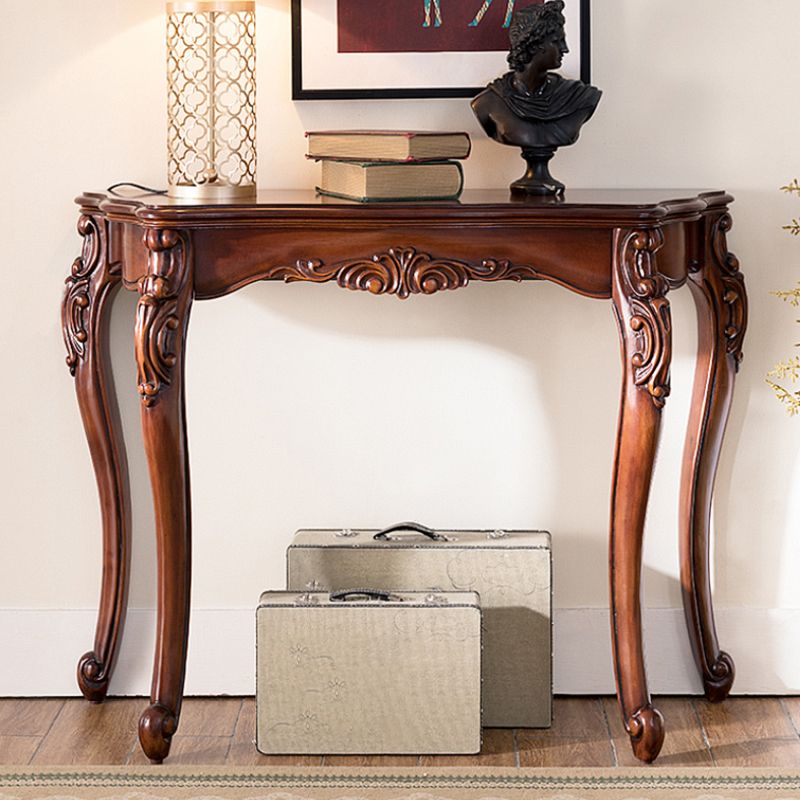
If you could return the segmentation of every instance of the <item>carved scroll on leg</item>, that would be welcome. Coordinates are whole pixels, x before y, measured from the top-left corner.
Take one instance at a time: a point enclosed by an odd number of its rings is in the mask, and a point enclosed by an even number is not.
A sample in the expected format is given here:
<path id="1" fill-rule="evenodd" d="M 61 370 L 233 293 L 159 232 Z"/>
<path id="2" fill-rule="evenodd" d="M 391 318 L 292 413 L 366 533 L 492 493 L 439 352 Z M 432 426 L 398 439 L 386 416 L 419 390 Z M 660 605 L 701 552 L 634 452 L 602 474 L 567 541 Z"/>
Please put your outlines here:
<path id="1" fill-rule="evenodd" d="M 158 564 L 158 602 L 156 643 L 150 705 L 140 718 L 139 735 L 144 752 L 152 761 L 160 762 L 168 755 L 173 734 L 177 728 L 182 698 L 188 636 L 191 553 L 191 519 L 188 456 L 183 382 L 186 334 L 193 295 L 193 263 L 190 237 L 180 232 L 165 230 L 148 230 L 145 235 L 145 243 L 149 251 L 148 273 L 140 282 L 135 335 L 143 436 L 150 474 L 155 512 Z"/>
<path id="2" fill-rule="evenodd" d="M 108 324 L 113 298 L 121 284 L 121 264 L 109 262 L 109 225 L 102 217 L 82 214 L 77 228 L 83 239 L 82 255 L 76 259 L 68 276 L 62 306 L 62 326 L 67 352 L 67 365 L 75 380 L 76 393 L 94 468 L 101 508 L 103 536 L 103 568 L 100 601 L 93 649 L 82 656 L 78 663 L 77 680 L 83 696 L 94 702 L 102 701 L 106 695 L 121 639 L 127 607 L 130 557 L 130 498 L 127 461 L 109 355 Z"/>
<path id="3" fill-rule="evenodd" d="M 670 308 L 666 295 L 669 285 L 657 272 L 656 254 L 663 242 L 661 230 L 617 231 L 613 283 L 613 302 L 620 335 L 623 368 L 622 387 L 612 489 L 609 551 L 612 640 L 618 696 L 623 719 L 636 758 L 652 762 L 660 751 L 664 736 L 663 719 L 651 702 L 644 663 L 640 591 L 644 525 L 652 474 L 659 438 L 662 409 L 668 396 L 672 344 Z"/>
<path id="4" fill-rule="evenodd" d="M 727 251 L 727 234 L 731 226 L 731 216 L 725 212 L 706 218 L 706 246 L 703 260 L 690 276 L 690 285 L 697 306 L 699 340 L 695 382 L 684 456 L 680 508 L 681 579 L 685 614 L 695 659 L 702 678 L 706 697 L 712 701 L 720 701 L 730 693 L 736 670 L 731 656 L 719 648 L 714 618 L 710 578 L 710 522 L 713 487 L 732 398 L 735 374 L 742 359 L 742 345 L 747 323 L 747 295 L 737 259 Z"/>

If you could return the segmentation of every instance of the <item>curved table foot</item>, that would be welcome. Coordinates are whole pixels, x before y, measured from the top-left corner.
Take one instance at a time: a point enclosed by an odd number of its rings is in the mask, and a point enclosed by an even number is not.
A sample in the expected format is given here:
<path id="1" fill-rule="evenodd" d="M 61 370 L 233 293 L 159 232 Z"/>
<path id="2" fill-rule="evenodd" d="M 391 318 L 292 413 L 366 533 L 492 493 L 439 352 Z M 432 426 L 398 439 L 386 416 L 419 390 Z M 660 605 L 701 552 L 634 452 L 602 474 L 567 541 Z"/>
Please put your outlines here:
<path id="1" fill-rule="evenodd" d="M 77 668 L 77 681 L 80 689 L 85 698 L 91 702 L 96 703 L 102 702 L 107 694 L 109 683 L 109 674 L 103 663 L 97 656 L 94 651 L 89 651 L 80 658 Z"/>
<path id="2" fill-rule="evenodd" d="M 747 298 L 737 259 L 727 251 L 726 235 L 731 226 L 731 218 L 727 212 L 708 217 L 705 230 L 706 243 L 704 260 L 691 271 L 689 284 L 697 307 L 699 344 L 693 397 L 684 454 L 680 509 L 681 580 L 685 615 L 692 647 L 707 698 L 715 703 L 728 697 L 735 677 L 735 668 L 731 656 L 720 650 L 715 626 L 710 579 L 710 522 L 713 487 L 732 398 L 734 377 L 742 357 L 742 344 L 747 322 Z"/>
<path id="3" fill-rule="evenodd" d="M 77 681 L 82 694 L 92 702 L 100 702 L 105 698 L 122 634 L 127 607 L 130 560 L 130 497 L 126 455 L 109 356 L 108 327 L 112 299 L 121 285 L 121 265 L 110 261 L 108 223 L 101 217 L 82 214 L 77 228 L 83 239 L 82 255 L 73 263 L 62 304 L 62 327 L 68 354 L 66 363 L 75 379 L 76 392 L 90 451 L 100 498 L 103 536 L 103 569 L 100 601 L 93 650 L 82 655 L 77 668 Z"/>
<path id="4" fill-rule="evenodd" d="M 650 704 L 635 711 L 631 717 L 626 721 L 626 729 L 630 737 L 633 753 L 640 760 L 649 763 L 655 760 L 661 749 L 664 739 L 664 720 L 660 712 Z"/>
<path id="5" fill-rule="evenodd" d="M 158 564 L 158 601 L 156 642 L 150 706 L 141 717 L 139 730 L 141 746 L 152 761 L 162 761 L 168 754 L 172 737 L 177 729 L 184 685 L 189 623 L 191 564 L 191 521 L 188 452 L 185 416 L 184 381 L 185 341 L 193 293 L 191 246 L 188 236 L 177 231 L 152 229 L 145 232 L 145 243 L 149 252 L 147 273 L 139 283 L 140 298 L 137 307 L 135 337 L 142 429 L 152 488 L 155 514 Z"/>
<path id="6" fill-rule="evenodd" d="M 649 762 L 654 760 L 660 751 L 664 736 L 663 718 L 650 701 L 643 650 L 640 592 L 644 523 L 661 422 L 661 412 L 670 390 L 671 336 L 671 314 L 667 298 L 668 283 L 657 271 L 656 254 L 664 242 L 660 230 L 617 230 L 615 238 L 615 259 L 612 297 L 621 340 L 623 376 L 612 489 L 609 556 L 612 641 L 617 691 L 622 716 L 636 758 Z"/>
<path id="7" fill-rule="evenodd" d="M 735 677 L 735 666 L 732 658 L 726 651 L 720 651 L 718 656 L 714 663 L 709 665 L 708 672 L 703 674 L 703 679 L 705 695 L 710 702 L 717 703 L 722 701 L 729 696 Z"/>
<path id="8" fill-rule="evenodd" d="M 139 738 L 143 750 L 152 763 L 162 763 L 169 753 L 172 737 L 177 729 L 177 720 L 174 714 L 167 708 L 158 704 L 151 704 L 142 714 L 139 721 Z"/>

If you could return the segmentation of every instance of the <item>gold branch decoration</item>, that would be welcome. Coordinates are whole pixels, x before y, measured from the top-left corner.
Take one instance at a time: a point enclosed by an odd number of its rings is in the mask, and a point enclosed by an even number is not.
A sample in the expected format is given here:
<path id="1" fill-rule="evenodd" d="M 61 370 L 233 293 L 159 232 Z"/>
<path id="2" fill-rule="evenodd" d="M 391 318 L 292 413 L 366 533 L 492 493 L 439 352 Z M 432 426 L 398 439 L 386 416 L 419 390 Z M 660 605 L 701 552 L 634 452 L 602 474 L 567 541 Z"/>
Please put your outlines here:
<path id="1" fill-rule="evenodd" d="M 795 390 L 794 385 L 800 382 L 800 357 L 796 356 L 779 363 L 767 375 L 766 382 L 771 387 L 779 401 L 784 404 L 789 414 L 793 416 L 800 414 L 800 389 Z M 794 307 L 800 307 L 800 281 L 797 286 L 790 290 L 772 292 L 773 295 Z M 800 196 L 800 181 L 796 179 L 781 188 L 783 192 Z M 782 227 L 793 236 L 800 236 L 800 221 L 796 217 L 787 225 Z M 800 342 L 796 346 L 800 347 Z"/>
<path id="2" fill-rule="evenodd" d="M 795 307 L 800 307 L 800 281 L 795 289 L 787 291 L 779 291 L 770 293 Z"/>

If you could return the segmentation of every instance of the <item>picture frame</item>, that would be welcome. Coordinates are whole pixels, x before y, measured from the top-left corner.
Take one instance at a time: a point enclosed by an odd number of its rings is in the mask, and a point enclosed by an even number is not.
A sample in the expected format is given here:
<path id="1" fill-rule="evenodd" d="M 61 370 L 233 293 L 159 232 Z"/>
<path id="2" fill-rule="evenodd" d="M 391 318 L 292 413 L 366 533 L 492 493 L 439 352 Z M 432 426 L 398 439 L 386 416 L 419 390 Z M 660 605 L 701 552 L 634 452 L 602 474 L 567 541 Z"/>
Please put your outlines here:
<path id="1" fill-rule="evenodd" d="M 515 5 L 532 5 L 529 0 L 480 0 L 384 0 L 377 5 L 371 0 L 372 8 L 380 7 L 382 19 L 391 11 L 391 5 L 405 4 L 403 12 L 413 11 L 413 29 L 410 33 L 395 22 L 383 32 L 369 20 L 362 24 L 357 15 L 360 8 L 369 8 L 368 0 L 291 0 L 292 39 L 292 100 L 452 98 L 473 97 L 491 80 L 507 70 L 507 30 L 500 31 L 498 11 L 508 20 Z M 565 60 L 562 72 L 568 77 L 590 82 L 590 0 L 566 0 L 567 41 L 571 49 Z M 470 49 L 439 50 L 454 36 L 472 37 L 481 24 L 488 26 L 478 33 L 485 38 L 483 42 L 463 44 Z M 461 16 L 447 28 L 457 3 Z M 465 23 L 464 10 L 472 16 L 472 5 L 477 9 L 471 23 Z M 498 49 L 484 49 L 496 43 L 502 46 Z M 347 30 L 338 23 L 349 20 Z M 428 44 L 433 41 L 445 41 L 444 45 Z M 401 24 L 408 26 L 405 16 Z"/>

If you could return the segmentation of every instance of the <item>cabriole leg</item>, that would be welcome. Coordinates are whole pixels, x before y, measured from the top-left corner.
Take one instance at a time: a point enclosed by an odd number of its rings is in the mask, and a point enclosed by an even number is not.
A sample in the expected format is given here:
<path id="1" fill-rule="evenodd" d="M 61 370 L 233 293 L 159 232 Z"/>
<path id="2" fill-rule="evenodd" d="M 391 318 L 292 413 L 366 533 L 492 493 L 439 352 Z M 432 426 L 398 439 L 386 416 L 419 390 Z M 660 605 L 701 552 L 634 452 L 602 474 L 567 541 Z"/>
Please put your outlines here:
<path id="1" fill-rule="evenodd" d="M 647 762 L 653 761 L 661 750 L 664 734 L 662 715 L 652 705 L 648 688 L 643 650 L 640 592 L 644 524 L 652 474 L 659 438 L 662 409 L 669 393 L 669 376 L 671 356 L 671 322 L 666 280 L 657 274 L 656 253 L 664 242 L 660 230 L 624 231 L 616 232 L 613 289 L 613 303 L 620 334 L 623 369 L 622 386 L 611 501 L 610 544 L 610 595 L 612 640 L 617 691 L 624 724 L 636 757 Z"/>
<path id="2" fill-rule="evenodd" d="M 699 341 L 694 389 L 683 462 L 680 508 L 681 583 L 687 627 L 706 696 L 713 703 L 728 697 L 735 677 L 733 658 L 719 648 L 715 626 L 710 583 L 710 519 L 713 489 L 723 438 L 731 404 L 735 374 L 742 357 L 742 344 L 747 324 L 747 298 L 737 259 L 727 251 L 726 235 L 731 226 L 731 216 L 727 212 L 707 218 L 704 261 L 690 274 L 690 286 L 697 307 Z"/>
<path id="3" fill-rule="evenodd" d="M 82 254 L 72 265 L 62 305 L 62 327 L 68 353 L 67 364 L 75 380 L 76 393 L 94 469 L 100 500 L 103 535 L 103 568 L 100 601 L 93 649 L 82 656 L 78 663 L 77 679 L 81 692 L 90 701 L 101 702 L 106 696 L 123 630 L 127 606 L 130 560 L 130 497 L 127 461 L 109 355 L 108 327 L 113 298 L 121 284 L 121 264 L 109 262 L 109 225 L 102 217 L 82 214 L 77 228 L 84 240 Z"/>
<path id="4" fill-rule="evenodd" d="M 192 263 L 190 239 L 181 232 L 166 230 L 147 230 L 144 241 L 149 251 L 148 274 L 140 280 L 135 336 L 143 436 L 150 474 L 155 512 L 158 567 L 158 599 L 156 643 L 150 705 L 142 714 L 139 725 L 139 737 L 144 752 L 153 762 L 160 762 L 168 755 L 172 737 L 177 729 L 184 683 L 189 622 L 191 563 L 191 507 L 184 393 L 185 340 L 193 294 Z"/>

